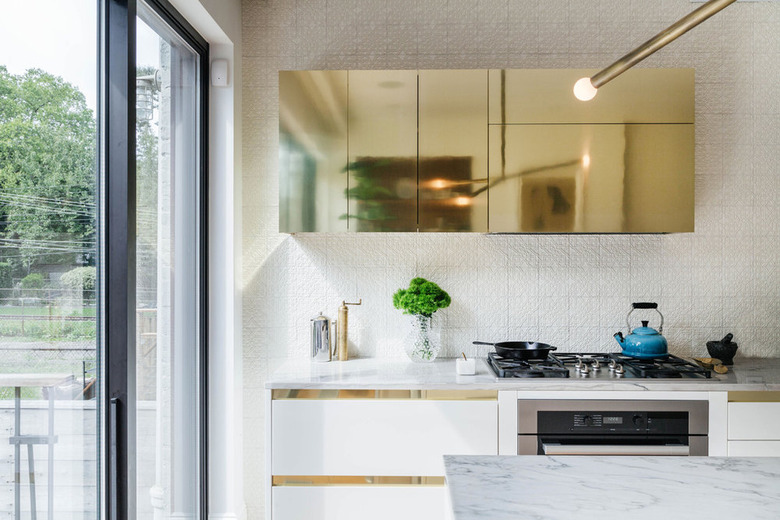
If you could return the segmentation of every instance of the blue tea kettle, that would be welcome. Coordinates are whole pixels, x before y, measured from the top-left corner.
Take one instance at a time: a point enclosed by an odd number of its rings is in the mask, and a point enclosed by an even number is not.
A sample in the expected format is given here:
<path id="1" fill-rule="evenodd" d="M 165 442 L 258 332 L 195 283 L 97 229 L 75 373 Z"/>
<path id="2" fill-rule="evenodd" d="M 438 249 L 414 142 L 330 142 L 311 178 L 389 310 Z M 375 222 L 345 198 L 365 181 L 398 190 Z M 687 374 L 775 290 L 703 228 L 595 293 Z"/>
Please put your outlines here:
<path id="1" fill-rule="evenodd" d="M 624 355 L 640 359 L 651 359 L 664 358 L 668 357 L 668 346 L 667 341 L 662 334 L 663 324 L 663 316 L 658 309 L 657 303 L 645 302 L 632 303 L 632 308 L 627 316 L 628 335 L 624 337 L 621 331 L 614 334 L 615 339 L 619 343 L 623 350 Z M 632 313 L 638 309 L 652 309 L 656 310 L 661 318 L 661 323 L 658 330 L 648 327 L 649 321 L 642 321 L 642 326 L 632 330 L 629 319 Z"/>

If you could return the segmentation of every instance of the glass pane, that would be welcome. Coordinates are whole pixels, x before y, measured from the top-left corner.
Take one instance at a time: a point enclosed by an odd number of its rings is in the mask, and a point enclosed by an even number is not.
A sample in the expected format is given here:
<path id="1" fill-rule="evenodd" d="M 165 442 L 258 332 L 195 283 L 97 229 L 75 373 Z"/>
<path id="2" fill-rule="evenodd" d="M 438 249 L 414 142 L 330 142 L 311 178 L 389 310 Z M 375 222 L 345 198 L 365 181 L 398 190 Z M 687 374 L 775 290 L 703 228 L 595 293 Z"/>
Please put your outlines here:
<path id="1" fill-rule="evenodd" d="M 97 519 L 98 438 L 96 397 L 98 366 L 96 311 L 96 208 L 97 172 L 96 164 L 97 6 L 96 0 L 33 0 L 0 3 L 0 360 L 0 518 Z"/>
<path id="2" fill-rule="evenodd" d="M 198 231 L 199 125 L 198 56 L 160 18 L 140 4 L 137 25 L 136 131 L 137 189 L 136 353 L 137 518 L 196 518 L 198 511 L 199 389 L 198 382 L 199 322 Z"/>

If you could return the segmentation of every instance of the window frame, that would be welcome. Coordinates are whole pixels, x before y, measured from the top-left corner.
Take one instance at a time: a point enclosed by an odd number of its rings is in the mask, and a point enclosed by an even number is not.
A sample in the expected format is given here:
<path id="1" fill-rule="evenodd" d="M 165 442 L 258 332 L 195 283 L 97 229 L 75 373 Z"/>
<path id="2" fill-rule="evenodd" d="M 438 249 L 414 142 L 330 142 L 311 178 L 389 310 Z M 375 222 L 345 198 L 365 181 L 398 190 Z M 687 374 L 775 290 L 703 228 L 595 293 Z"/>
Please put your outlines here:
<path id="1" fill-rule="evenodd" d="M 135 520 L 136 477 L 135 458 L 136 419 L 135 414 L 135 252 L 136 192 L 135 85 L 137 0 L 98 0 L 99 85 L 98 90 L 98 248 L 100 253 L 98 265 L 100 310 L 98 317 L 100 373 L 99 402 L 99 481 L 98 508 L 101 518 L 116 520 Z M 165 0 L 145 0 L 145 4 L 158 14 L 199 56 L 199 98 L 198 238 L 199 350 L 198 354 L 199 458 L 199 518 L 206 520 L 208 513 L 208 195 L 209 46 L 205 39 Z"/>

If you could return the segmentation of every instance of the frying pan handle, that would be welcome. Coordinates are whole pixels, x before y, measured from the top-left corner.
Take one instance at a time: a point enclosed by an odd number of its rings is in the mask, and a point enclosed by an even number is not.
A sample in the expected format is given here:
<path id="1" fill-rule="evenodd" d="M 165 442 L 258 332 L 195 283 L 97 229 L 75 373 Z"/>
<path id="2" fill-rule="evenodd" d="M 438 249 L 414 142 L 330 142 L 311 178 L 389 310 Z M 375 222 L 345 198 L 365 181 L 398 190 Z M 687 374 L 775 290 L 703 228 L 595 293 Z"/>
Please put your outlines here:
<path id="1" fill-rule="evenodd" d="M 495 343 L 484 342 L 480 341 L 473 341 L 472 343 L 476 345 L 484 345 L 495 346 Z"/>

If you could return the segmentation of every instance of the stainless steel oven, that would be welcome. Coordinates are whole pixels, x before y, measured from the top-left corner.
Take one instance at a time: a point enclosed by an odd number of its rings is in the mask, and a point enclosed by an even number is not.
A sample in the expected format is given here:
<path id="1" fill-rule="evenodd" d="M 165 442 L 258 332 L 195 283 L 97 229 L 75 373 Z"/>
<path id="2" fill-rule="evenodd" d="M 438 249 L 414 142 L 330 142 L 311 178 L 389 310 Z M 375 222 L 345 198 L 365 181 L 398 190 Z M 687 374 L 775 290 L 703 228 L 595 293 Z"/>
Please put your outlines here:
<path id="1" fill-rule="evenodd" d="M 636 400 L 518 400 L 518 455 L 695 455 L 706 456 L 708 452 L 708 401 Z"/>

